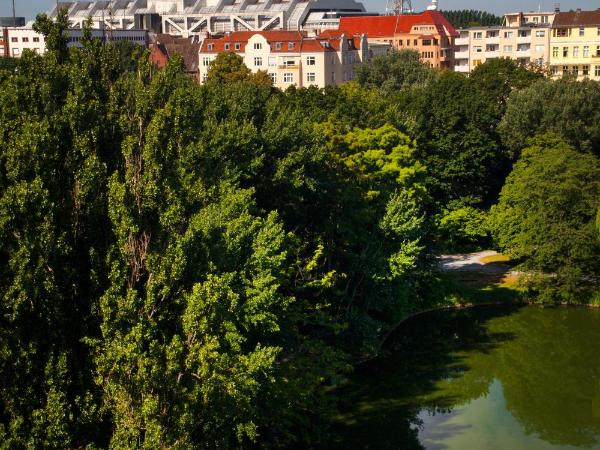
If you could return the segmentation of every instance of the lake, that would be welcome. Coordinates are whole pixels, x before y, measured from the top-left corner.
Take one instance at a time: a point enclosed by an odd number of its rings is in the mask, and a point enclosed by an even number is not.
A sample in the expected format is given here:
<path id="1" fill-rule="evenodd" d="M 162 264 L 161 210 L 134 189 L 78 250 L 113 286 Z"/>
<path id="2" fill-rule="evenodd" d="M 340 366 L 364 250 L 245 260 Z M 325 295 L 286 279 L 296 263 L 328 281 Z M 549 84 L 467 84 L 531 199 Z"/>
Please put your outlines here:
<path id="1" fill-rule="evenodd" d="M 480 307 L 471 309 L 432 312 L 409 319 L 395 331 L 387 342 L 381 357 L 358 367 L 349 383 L 338 390 L 342 413 L 335 419 L 336 447 L 349 449 L 506 450 L 539 450 L 600 449 L 600 310 L 580 308 L 502 307 Z"/>

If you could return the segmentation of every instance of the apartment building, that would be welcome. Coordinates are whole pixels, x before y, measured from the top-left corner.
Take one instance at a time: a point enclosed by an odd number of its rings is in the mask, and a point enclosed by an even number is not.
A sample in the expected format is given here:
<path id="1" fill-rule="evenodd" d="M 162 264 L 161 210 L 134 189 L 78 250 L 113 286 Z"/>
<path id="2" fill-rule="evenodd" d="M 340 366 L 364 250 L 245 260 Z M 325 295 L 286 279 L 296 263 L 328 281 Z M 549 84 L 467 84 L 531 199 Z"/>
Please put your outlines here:
<path id="1" fill-rule="evenodd" d="M 39 54 L 45 53 L 46 49 L 44 36 L 31 28 L 31 23 L 27 26 L 14 28 L 5 28 L 4 33 L 6 41 L 6 51 L 8 56 L 13 57 L 21 57 L 26 49 Z M 148 32 L 145 30 L 107 30 L 91 29 L 92 38 L 99 39 L 104 42 L 115 41 L 127 41 L 144 47 L 148 47 Z M 81 42 L 83 38 L 83 30 L 70 29 L 68 32 L 68 46 L 82 47 Z"/>
<path id="2" fill-rule="evenodd" d="M 549 47 L 550 29 L 556 14 L 547 12 L 525 13 L 506 13 L 502 26 L 490 27 L 475 27 L 457 30 L 459 35 L 454 42 L 454 71 L 470 73 L 474 68 L 490 59 L 497 58 L 507 58 L 512 59 L 524 65 L 535 64 L 542 66 L 548 64 L 550 53 Z"/>
<path id="3" fill-rule="evenodd" d="M 211 61 L 221 52 L 232 52 L 241 56 L 246 66 L 254 72 L 261 70 L 265 71 L 270 75 L 274 86 L 283 89 L 293 85 L 298 87 L 338 85 L 344 82 L 354 79 L 354 72 L 356 65 L 367 59 L 369 54 L 369 48 L 366 36 L 353 36 L 342 33 L 337 36 L 318 36 L 308 37 L 304 31 L 273 31 L 256 32 L 233 32 L 217 38 L 207 38 L 202 41 L 199 53 L 199 78 L 202 84 L 206 79 Z"/>
<path id="4" fill-rule="evenodd" d="M 600 10 L 590 11 L 583 11 L 579 9 L 575 11 L 557 13 L 551 28 L 550 45 L 551 49 L 550 64 L 552 74 L 557 77 L 569 74 L 579 79 L 587 78 L 600 80 Z"/>
<path id="5" fill-rule="evenodd" d="M 453 49 L 454 39 L 459 35 L 452 25 L 443 15 L 440 11 L 430 9 L 418 14 L 403 14 L 396 16 L 341 17 L 340 21 L 339 30 L 351 35 L 364 34 L 368 36 L 369 44 L 379 44 L 386 43 L 399 50 L 404 49 L 416 50 L 420 54 L 422 62 L 434 68 L 451 68 L 453 60 Z"/>

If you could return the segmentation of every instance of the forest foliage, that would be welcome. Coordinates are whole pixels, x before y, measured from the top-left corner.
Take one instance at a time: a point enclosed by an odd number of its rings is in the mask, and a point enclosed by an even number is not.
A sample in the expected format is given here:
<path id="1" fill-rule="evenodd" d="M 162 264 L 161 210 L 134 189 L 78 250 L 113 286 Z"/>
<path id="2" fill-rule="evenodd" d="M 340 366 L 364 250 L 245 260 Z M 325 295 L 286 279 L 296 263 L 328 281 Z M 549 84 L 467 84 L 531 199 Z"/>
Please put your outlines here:
<path id="1" fill-rule="evenodd" d="M 405 315 L 434 306 L 429 292 L 439 249 L 488 244 L 492 234 L 500 247 L 536 269 L 560 274 L 551 284 L 554 293 L 580 276 L 598 282 L 598 264 L 564 277 L 562 267 L 585 267 L 598 248 L 598 146 L 587 112 L 597 84 L 547 80 L 505 59 L 481 65 L 471 76 L 427 69 L 411 51 L 378 58 L 361 69 L 358 82 L 338 87 L 276 90 L 262 76 L 252 77 L 237 60 L 222 57 L 211 69 L 209 82 L 201 86 L 184 74 L 181 58 L 174 57 L 164 71 L 154 69 L 141 49 L 121 44 L 102 45 L 85 34 L 82 49 L 67 49 L 63 34 L 68 21 L 63 13 L 55 23 L 40 15 L 35 27 L 47 36 L 48 52 L 42 57 L 26 51 L 15 70 L 0 70 L 0 449 L 48 448 L 278 448 L 327 444 L 327 419 L 336 409 L 327 389 L 358 360 L 373 354 L 390 328 Z M 508 126 L 506 111 L 534 97 L 531 107 L 545 112 L 555 100 L 544 92 L 552 89 L 574 91 L 574 101 L 565 96 L 576 132 L 558 134 L 560 115 L 523 114 L 519 129 L 554 134 L 531 142 Z M 530 245 L 545 249 L 544 254 L 530 252 Z M 491 221 L 486 212 L 495 203 Z M 530 209 L 533 194 L 540 196 Z"/>
<path id="2" fill-rule="evenodd" d="M 503 18 L 488 12 L 479 10 L 444 10 L 443 13 L 447 20 L 454 25 L 455 28 L 481 27 L 502 25 Z"/>

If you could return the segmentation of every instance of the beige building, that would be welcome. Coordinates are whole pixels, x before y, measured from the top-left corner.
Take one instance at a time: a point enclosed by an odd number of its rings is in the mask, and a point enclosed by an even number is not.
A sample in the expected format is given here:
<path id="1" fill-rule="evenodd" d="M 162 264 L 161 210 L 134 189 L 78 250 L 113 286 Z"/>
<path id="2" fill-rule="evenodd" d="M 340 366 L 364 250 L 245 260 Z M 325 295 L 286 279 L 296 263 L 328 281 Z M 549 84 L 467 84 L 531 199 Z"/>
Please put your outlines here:
<path id="1" fill-rule="evenodd" d="M 588 78 L 600 81 L 600 10 L 590 11 L 578 11 L 558 12 L 551 29 L 550 44 L 551 50 L 550 65 L 553 75 L 557 77 L 569 74 L 580 79 Z"/>
<path id="2" fill-rule="evenodd" d="M 233 32 L 219 38 L 207 38 L 203 40 L 199 53 L 199 80 L 205 82 L 211 61 L 221 52 L 232 52 L 241 56 L 246 66 L 254 72 L 261 70 L 265 71 L 270 75 L 274 86 L 283 89 L 293 85 L 299 87 L 337 85 L 354 79 L 356 65 L 369 58 L 369 49 L 366 36 L 356 37 L 329 32 L 324 36 L 308 37 L 305 33 L 298 31 L 264 31 L 260 32 Z"/>
<path id="3" fill-rule="evenodd" d="M 541 66 L 548 65 L 550 56 L 550 27 L 554 19 L 555 13 L 539 12 L 537 13 L 513 13 L 505 15 L 503 25 L 495 27 L 475 27 L 458 30 L 459 36 L 455 39 L 454 56 L 454 71 L 470 73 L 474 68 L 490 59 L 497 58 L 510 58 L 524 65 L 535 64 Z"/>

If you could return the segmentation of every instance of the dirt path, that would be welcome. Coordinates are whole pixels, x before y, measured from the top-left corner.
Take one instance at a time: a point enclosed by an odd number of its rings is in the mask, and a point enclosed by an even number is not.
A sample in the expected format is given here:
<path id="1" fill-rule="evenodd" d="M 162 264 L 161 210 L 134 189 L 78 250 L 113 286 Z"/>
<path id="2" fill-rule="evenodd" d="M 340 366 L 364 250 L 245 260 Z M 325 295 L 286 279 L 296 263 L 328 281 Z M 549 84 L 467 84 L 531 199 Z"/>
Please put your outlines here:
<path id="1" fill-rule="evenodd" d="M 482 258 L 499 255 L 494 251 L 482 251 L 482 252 L 446 255 L 440 255 L 438 259 L 441 269 L 448 272 L 475 272 L 500 275 L 511 273 L 511 266 L 502 262 L 496 262 L 488 263 L 482 262 Z"/>

